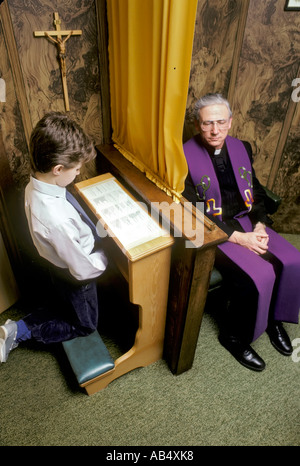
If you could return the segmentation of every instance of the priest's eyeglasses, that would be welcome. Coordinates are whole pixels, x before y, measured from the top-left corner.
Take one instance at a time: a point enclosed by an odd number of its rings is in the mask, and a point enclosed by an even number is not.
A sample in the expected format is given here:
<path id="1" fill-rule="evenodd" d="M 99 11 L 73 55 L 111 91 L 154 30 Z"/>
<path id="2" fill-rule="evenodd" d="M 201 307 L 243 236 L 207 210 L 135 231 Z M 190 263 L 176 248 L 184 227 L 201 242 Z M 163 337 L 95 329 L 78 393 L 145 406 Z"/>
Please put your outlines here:
<path id="1" fill-rule="evenodd" d="M 200 125 L 201 129 L 205 132 L 209 131 L 215 128 L 215 125 L 217 125 L 218 129 L 221 130 L 225 130 L 229 128 L 229 123 L 230 119 L 220 119 L 222 120 L 210 121 L 204 121 L 200 123 Z"/>

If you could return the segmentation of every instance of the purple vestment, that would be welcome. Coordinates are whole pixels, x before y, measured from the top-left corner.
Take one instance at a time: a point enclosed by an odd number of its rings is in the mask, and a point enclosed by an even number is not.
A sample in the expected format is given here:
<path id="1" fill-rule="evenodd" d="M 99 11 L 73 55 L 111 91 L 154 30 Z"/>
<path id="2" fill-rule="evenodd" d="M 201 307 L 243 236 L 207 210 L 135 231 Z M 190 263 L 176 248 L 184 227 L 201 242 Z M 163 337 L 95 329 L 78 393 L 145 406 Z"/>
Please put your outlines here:
<path id="1" fill-rule="evenodd" d="M 267 232 L 269 236 L 268 250 L 281 262 L 282 268 L 279 283 L 273 303 L 273 316 L 275 320 L 293 323 L 298 323 L 300 303 L 300 252 L 283 238 L 267 226 Z M 253 340 L 257 339 L 267 328 L 271 301 L 276 277 L 272 264 L 262 258 L 263 256 L 258 255 L 244 247 L 227 241 L 217 247 L 252 279 L 258 292 L 258 297 L 255 327 L 253 331 Z M 222 221 L 222 199 L 218 181 L 213 164 L 207 151 L 196 136 L 184 144 L 184 150 L 193 184 L 198 187 L 199 197 L 205 201 L 207 211 L 210 215 L 217 216 Z M 239 191 L 245 203 L 245 210 L 239 213 L 235 217 L 246 232 L 254 231 L 248 215 L 252 207 L 253 200 L 252 171 L 251 163 L 244 145 L 240 140 L 227 136 L 226 141 L 229 156 Z"/>

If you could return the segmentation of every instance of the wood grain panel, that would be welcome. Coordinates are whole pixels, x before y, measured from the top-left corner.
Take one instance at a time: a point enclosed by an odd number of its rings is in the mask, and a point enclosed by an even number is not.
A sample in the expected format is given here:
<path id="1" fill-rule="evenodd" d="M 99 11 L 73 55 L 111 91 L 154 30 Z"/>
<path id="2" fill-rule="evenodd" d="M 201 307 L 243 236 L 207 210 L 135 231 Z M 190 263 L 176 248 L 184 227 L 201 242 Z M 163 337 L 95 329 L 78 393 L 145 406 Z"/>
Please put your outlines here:
<path id="1" fill-rule="evenodd" d="M 287 111 L 292 89 L 291 84 L 298 72 L 300 47 L 299 36 L 300 16 L 284 10 L 284 0 L 263 2 L 256 2 L 252 0 L 250 3 L 243 47 L 241 53 L 239 72 L 234 99 L 235 116 L 232 133 L 251 142 L 255 157 L 255 168 L 261 182 L 267 184 L 269 175 Z"/>
<path id="2" fill-rule="evenodd" d="M 28 147 L 32 126 L 24 86 L 24 82 L 17 49 L 14 37 L 13 27 L 7 2 L 3 2 L 0 7 L 1 29 L 1 35 L 5 42 L 7 56 L 9 61 L 15 89 L 14 88 L 21 116 L 24 130 L 24 136 Z"/>
<path id="3" fill-rule="evenodd" d="M 100 71 L 100 82 L 101 86 L 100 88 L 102 113 L 103 135 L 103 143 L 107 144 L 111 142 L 111 132 L 112 134 L 111 123 L 110 98 L 109 71 L 108 42 L 108 32 L 107 15 L 106 0 L 95 0 L 96 8 L 98 31 L 97 35 L 98 37 L 98 47 Z"/>
<path id="4" fill-rule="evenodd" d="M 8 164 L 4 167 L 11 170 L 12 179 L 21 190 L 28 181 L 29 166 L 28 157 L 28 153 L 22 117 L 16 92 L 15 81 L 12 71 L 11 63 L 9 57 L 6 41 L 4 37 L 2 20 L 0 23 L 0 75 L 5 80 L 6 86 L 6 102 L 0 102 L 0 125 L 3 141 L 3 151 L 1 151 L 0 157 L 7 160 Z"/>
<path id="5" fill-rule="evenodd" d="M 300 234 L 300 184 L 299 180 L 300 176 L 300 106 L 297 104 L 287 141 L 283 151 L 283 154 L 274 185 L 274 190 L 284 199 L 277 213 L 273 216 L 274 226 L 278 231 L 285 233 Z"/>
<path id="6" fill-rule="evenodd" d="M 284 12 L 284 0 L 257 2 L 251 0 L 249 9 L 243 47 L 241 53 L 239 72 L 234 99 L 235 117 L 232 130 L 232 134 L 249 141 L 253 149 L 256 173 L 261 182 L 269 187 L 282 196 L 283 201 L 278 213 L 274 217 L 275 222 L 274 226 L 278 231 L 300 233 L 299 216 L 299 193 L 296 188 L 299 183 L 299 173 L 296 167 L 300 164 L 296 160 L 299 156 L 295 150 L 299 137 L 298 130 L 295 124 L 297 117 L 292 118 L 296 108 L 291 99 L 293 89 L 292 80 L 298 76 L 300 47 L 299 36 L 300 16 L 298 12 Z"/>

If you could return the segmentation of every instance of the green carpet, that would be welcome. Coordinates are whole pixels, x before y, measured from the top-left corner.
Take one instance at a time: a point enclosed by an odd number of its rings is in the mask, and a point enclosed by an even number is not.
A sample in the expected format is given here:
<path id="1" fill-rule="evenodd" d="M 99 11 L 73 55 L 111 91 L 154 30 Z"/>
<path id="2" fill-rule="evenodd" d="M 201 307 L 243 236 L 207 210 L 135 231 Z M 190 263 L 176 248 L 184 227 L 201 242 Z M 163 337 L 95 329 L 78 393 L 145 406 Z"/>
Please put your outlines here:
<path id="1" fill-rule="evenodd" d="M 51 349 L 36 345 L 20 346 L 12 352 L 7 362 L 0 366 L 0 399 L 1 413 L 0 446 L 207 446 L 300 446 L 300 402 L 299 393 L 300 371 L 300 351 L 295 352 L 294 358 L 281 356 L 271 345 L 265 333 L 252 346 L 266 361 L 266 369 L 261 373 L 252 372 L 240 365 L 218 342 L 218 328 L 212 315 L 205 313 L 192 369 L 178 376 L 172 375 L 165 361 L 161 360 L 147 367 L 135 370 L 114 381 L 105 389 L 90 397 L 78 387 L 61 348 Z M 292 341 L 300 348 L 300 325 L 285 324 Z M 15 306 L 0 315 L 0 325 L 8 318 L 16 319 L 22 315 L 22 309 Z"/>

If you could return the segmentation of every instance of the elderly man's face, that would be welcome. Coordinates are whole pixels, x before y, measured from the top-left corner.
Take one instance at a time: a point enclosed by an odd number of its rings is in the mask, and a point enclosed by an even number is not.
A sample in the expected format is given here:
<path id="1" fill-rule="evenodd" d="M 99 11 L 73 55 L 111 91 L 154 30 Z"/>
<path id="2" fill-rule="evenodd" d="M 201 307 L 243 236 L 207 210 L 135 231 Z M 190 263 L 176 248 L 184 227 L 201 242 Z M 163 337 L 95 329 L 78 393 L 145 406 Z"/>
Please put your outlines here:
<path id="1" fill-rule="evenodd" d="M 232 118 L 229 117 L 229 112 L 226 106 L 227 105 L 219 104 L 203 107 L 199 112 L 200 119 L 196 124 L 196 128 L 199 132 L 204 143 L 209 146 L 213 147 L 215 149 L 221 149 L 228 134 L 229 129 L 231 128 L 231 124 Z"/>

